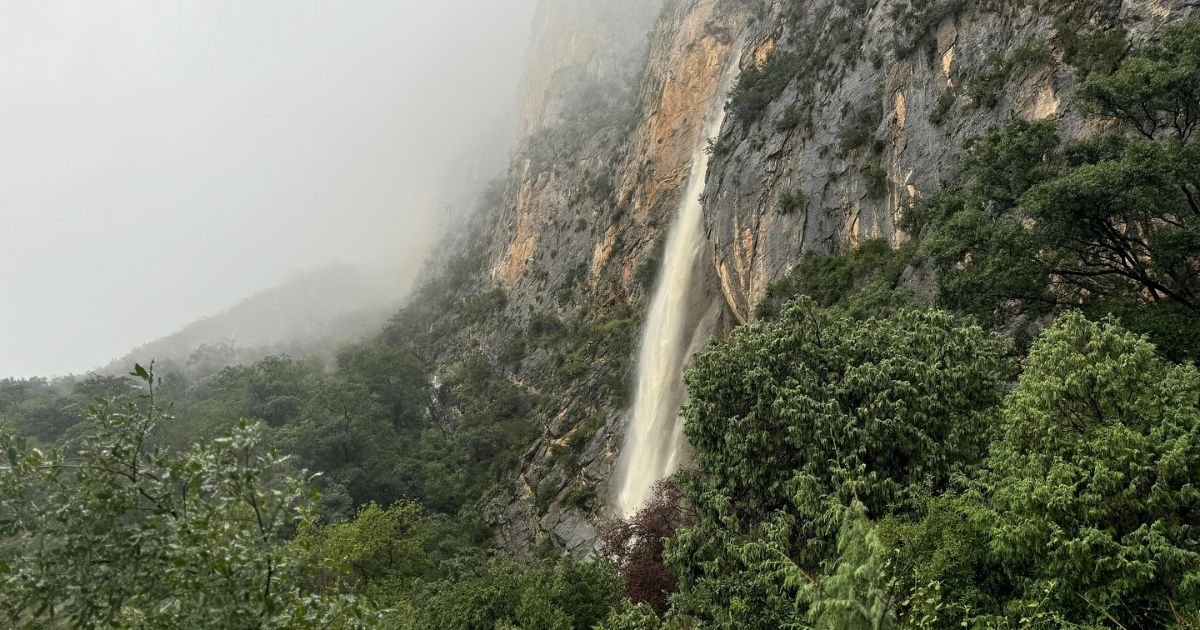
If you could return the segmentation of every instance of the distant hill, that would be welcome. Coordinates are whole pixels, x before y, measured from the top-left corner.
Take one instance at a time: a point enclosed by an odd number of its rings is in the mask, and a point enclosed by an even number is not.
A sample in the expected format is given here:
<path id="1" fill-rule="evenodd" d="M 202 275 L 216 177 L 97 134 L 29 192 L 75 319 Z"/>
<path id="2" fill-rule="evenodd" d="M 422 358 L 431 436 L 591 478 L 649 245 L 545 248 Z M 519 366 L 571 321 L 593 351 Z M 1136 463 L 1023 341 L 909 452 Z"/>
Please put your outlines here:
<path id="1" fill-rule="evenodd" d="M 402 274 L 390 277 L 349 264 L 336 264 L 296 274 L 283 283 L 247 298 L 221 313 L 195 321 L 177 332 L 140 346 L 101 369 L 100 373 L 124 373 L 135 362 L 157 361 L 161 365 L 199 374 L 212 373 L 227 365 L 254 360 L 271 354 L 308 355 L 331 355 L 339 347 L 377 331 L 402 302 L 412 278 Z"/>

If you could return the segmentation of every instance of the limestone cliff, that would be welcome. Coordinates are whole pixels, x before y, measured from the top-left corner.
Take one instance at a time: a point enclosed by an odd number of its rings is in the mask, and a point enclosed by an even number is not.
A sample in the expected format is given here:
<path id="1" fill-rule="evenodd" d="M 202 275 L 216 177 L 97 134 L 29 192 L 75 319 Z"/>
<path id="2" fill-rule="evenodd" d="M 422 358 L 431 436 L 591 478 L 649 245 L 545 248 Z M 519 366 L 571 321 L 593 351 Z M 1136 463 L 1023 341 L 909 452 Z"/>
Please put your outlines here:
<path id="1" fill-rule="evenodd" d="M 620 339 L 599 340 L 586 350 L 581 378 L 563 385 L 553 372 L 561 368 L 553 350 L 528 356 L 518 372 L 523 383 L 549 383 L 561 405 L 549 405 L 546 439 L 527 454 L 514 495 L 498 497 L 492 506 L 504 542 L 519 549 L 549 534 L 554 543 L 580 554 L 590 552 L 595 535 L 586 512 L 599 510 L 622 427 L 623 397 L 596 382 L 603 374 L 626 382 L 639 312 L 655 263 L 655 252 L 677 204 L 701 127 L 738 34 L 746 27 L 747 13 L 727 11 L 714 1 L 673 2 L 662 9 L 649 39 L 638 48 L 640 62 L 623 76 L 575 67 L 556 70 L 556 76 L 586 77 L 589 100 L 564 105 L 554 84 L 527 96 L 534 104 L 525 111 L 547 111 L 545 102 L 557 100 L 555 120 L 531 134 L 514 160 L 488 248 L 489 276 L 518 307 L 512 317 L 527 322 L 531 313 L 547 313 L 558 320 L 580 319 L 585 330 L 621 326 Z M 707 298 L 713 329 L 719 328 L 724 304 L 714 273 L 697 294 Z M 597 498 L 569 508 L 558 499 L 581 493 Z M 539 79 L 526 84 L 541 87 Z"/>
<path id="2" fill-rule="evenodd" d="M 944 0 L 940 2 L 811 0 L 797 3 L 773 2 L 766 18 L 755 25 L 754 38 L 765 48 L 795 51 L 821 62 L 796 64 L 803 69 L 755 120 L 727 129 L 728 143 L 712 167 L 706 212 L 715 261 L 727 300 L 740 321 L 745 322 L 770 285 L 810 252 L 827 253 L 868 238 L 901 239 L 895 223 L 908 199 L 935 190 L 952 175 L 964 141 L 1017 116 L 1032 118 L 1056 117 L 1067 136 L 1082 134 L 1085 125 L 1069 96 L 1081 73 L 1069 57 L 1066 36 L 1105 36 L 1121 38 L 1117 55 L 1148 40 L 1167 22 L 1195 12 L 1196 0 L 982 1 Z"/>
<path id="3" fill-rule="evenodd" d="M 1079 41 L 1094 38 L 1118 56 L 1152 38 L 1165 23 L 1196 12 L 1200 0 L 659 0 L 546 0 L 539 12 L 522 124 L 525 134 L 474 245 L 477 268 L 463 292 L 500 296 L 488 316 L 448 339 L 442 360 L 481 350 L 542 401 L 536 411 L 545 431 L 482 508 L 504 546 L 522 552 L 544 542 L 579 556 L 591 552 L 624 422 L 629 363 L 661 239 L 676 209 L 703 118 L 716 94 L 721 70 L 735 53 L 743 70 L 762 78 L 752 104 L 732 110 L 714 150 L 703 203 L 710 255 L 697 294 L 713 336 L 748 320 L 769 286 L 810 253 L 830 253 L 871 237 L 901 242 L 896 221 L 909 199 L 937 190 L 952 174 L 964 141 L 1015 116 L 1057 117 L 1068 135 L 1087 131 L 1069 96 L 1082 71 Z"/>

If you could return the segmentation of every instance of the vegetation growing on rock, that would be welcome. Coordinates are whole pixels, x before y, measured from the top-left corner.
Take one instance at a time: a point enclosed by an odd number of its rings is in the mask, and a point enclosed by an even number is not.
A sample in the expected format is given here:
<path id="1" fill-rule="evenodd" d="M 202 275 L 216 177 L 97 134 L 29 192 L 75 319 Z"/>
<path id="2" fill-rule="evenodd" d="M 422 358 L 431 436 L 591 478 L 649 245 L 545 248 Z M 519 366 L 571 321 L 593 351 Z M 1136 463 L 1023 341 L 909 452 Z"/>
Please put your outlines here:
<path id="1" fill-rule="evenodd" d="M 900 225 L 912 238 L 895 248 L 882 237 L 799 259 L 758 304 L 754 320 L 697 356 L 686 377 L 690 395 L 684 413 L 695 460 L 632 518 L 602 524 L 596 557 L 568 560 L 549 536 L 541 547 L 510 555 L 480 512 L 515 486 L 523 493 L 512 520 L 527 523 L 568 512 L 598 516 L 605 501 L 602 477 L 584 467 L 609 455 L 610 412 L 624 401 L 640 303 L 589 289 L 593 268 L 573 259 L 558 278 L 549 266 L 529 270 L 553 298 L 535 302 L 490 280 L 482 234 L 445 263 L 379 336 L 344 348 L 332 363 L 282 356 L 190 373 L 136 367 L 132 377 L 0 381 L 0 605 L 16 627 L 192 627 L 603 628 L 1189 628 L 1200 624 L 1200 495 L 1194 486 L 1200 471 L 1200 186 L 1200 26 L 1180 21 L 1142 51 L 1118 51 L 1127 31 L 1060 33 L 1061 47 L 1084 78 L 1073 100 L 1102 131 L 1070 140 L 1056 121 L 1015 119 L 968 142 L 953 181 L 912 201 Z M 832 12 L 817 56 L 779 50 L 744 75 L 728 107 L 736 123 L 787 134 L 811 126 L 810 106 L 827 69 L 812 64 L 855 49 L 871 3 L 859 1 Z M 867 198 L 884 198 L 891 182 L 876 135 L 886 126 L 880 96 L 838 108 L 831 155 L 864 165 Z M 1016 71 L 1046 62 L 1045 48 L 1030 45 L 960 87 L 939 87 L 935 124 L 947 126 L 961 95 L 995 106 Z M 905 30 L 892 55 L 911 58 L 965 2 L 897 3 Z M 764 192 L 778 221 L 822 220 L 800 187 Z M 625 183 L 591 164 L 578 200 L 617 206 Z M 649 264 L 627 270 L 634 297 L 653 284 L 654 253 Z M 587 220 L 572 214 L 558 227 L 568 239 L 591 235 Z M 553 164 L 554 137 L 533 157 Z M 789 3 L 786 14 L 803 23 L 804 3 Z M 653 252 L 649 239 L 620 246 Z"/>

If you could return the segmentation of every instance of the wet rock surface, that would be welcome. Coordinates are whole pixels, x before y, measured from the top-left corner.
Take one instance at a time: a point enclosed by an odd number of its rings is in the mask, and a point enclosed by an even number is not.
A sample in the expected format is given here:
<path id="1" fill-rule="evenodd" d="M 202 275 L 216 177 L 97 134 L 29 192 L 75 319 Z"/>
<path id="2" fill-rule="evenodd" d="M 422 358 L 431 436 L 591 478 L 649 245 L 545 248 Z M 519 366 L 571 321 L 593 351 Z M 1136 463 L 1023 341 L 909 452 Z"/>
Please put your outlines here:
<path id="1" fill-rule="evenodd" d="M 525 554 L 546 543 L 570 555 L 587 556 L 595 550 L 596 526 L 608 512 L 608 484 L 628 416 L 620 381 L 627 383 L 661 241 L 679 204 L 696 139 L 727 59 L 740 49 L 743 69 L 789 52 L 809 61 L 752 121 L 730 116 L 714 149 L 704 195 L 705 267 L 695 301 L 706 321 L 696 347 L 748 320 L 770 286 L 808 255 L 841 251 L 871 237 L 902 243 L 897 221 L 910 200 L 934 193 L 953 176 L 963 142 L 1016 116 L 1057 118 L 1068 137 L 1090 131 L 1069 97 L 1080 76 L 1058 41 L 1057 24 L 1069 2 L 945 1 L 958 7 L 907 38 L 908 2 L 889 0 L 868 1 L 860 19 L 846 19 L 847 3 L 836 0 L 737 2 L 722 0 L 620 0 L 621 12 L 600 12 L 589 0 L 546 0 L 535 28 L 540 34 L 525 88 L 524 139 L 496 190 L 487 226 L 479 234 L 480 270 L 463 291 L 498 291 L 505 299 L 490 319 L 459 332 L 445 344 L 446 357 L 481 351 L 499 363 L 516 340 L 524 344 L 520 359 L 506 366 L 512 380 L 542 398 L 536 413 L 544 432 L 522 458 L 512 478 L 479 506 L 505 549 Z M 1076 20 L 1080 33 L 1124 28 L 1130 48 L 1143 44 L 1170 21 L 1200 12 L 1200 0 L 1094 1 Z M 901 281 L 918 295 L 931 296 L 935 284 L 932 270 L 919 264 L 906 269 Z M 544 321 L 562 322 L 564 332 L 536 333 Z"/>

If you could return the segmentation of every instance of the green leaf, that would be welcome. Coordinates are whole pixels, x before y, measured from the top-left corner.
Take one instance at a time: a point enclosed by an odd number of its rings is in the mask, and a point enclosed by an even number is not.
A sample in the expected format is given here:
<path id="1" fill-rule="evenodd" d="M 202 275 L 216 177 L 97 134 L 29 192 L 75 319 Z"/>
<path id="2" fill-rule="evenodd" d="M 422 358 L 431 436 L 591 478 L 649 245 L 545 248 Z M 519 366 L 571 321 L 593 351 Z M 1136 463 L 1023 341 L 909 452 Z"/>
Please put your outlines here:
<path id="1" fill-rule="evenodd" d="M 135 364 L 133 372 L 129 373 L 131 376 L 135 376 L 149 383 L 151 379 L 151 375 L 144 367 L 139 364 Z"/>

